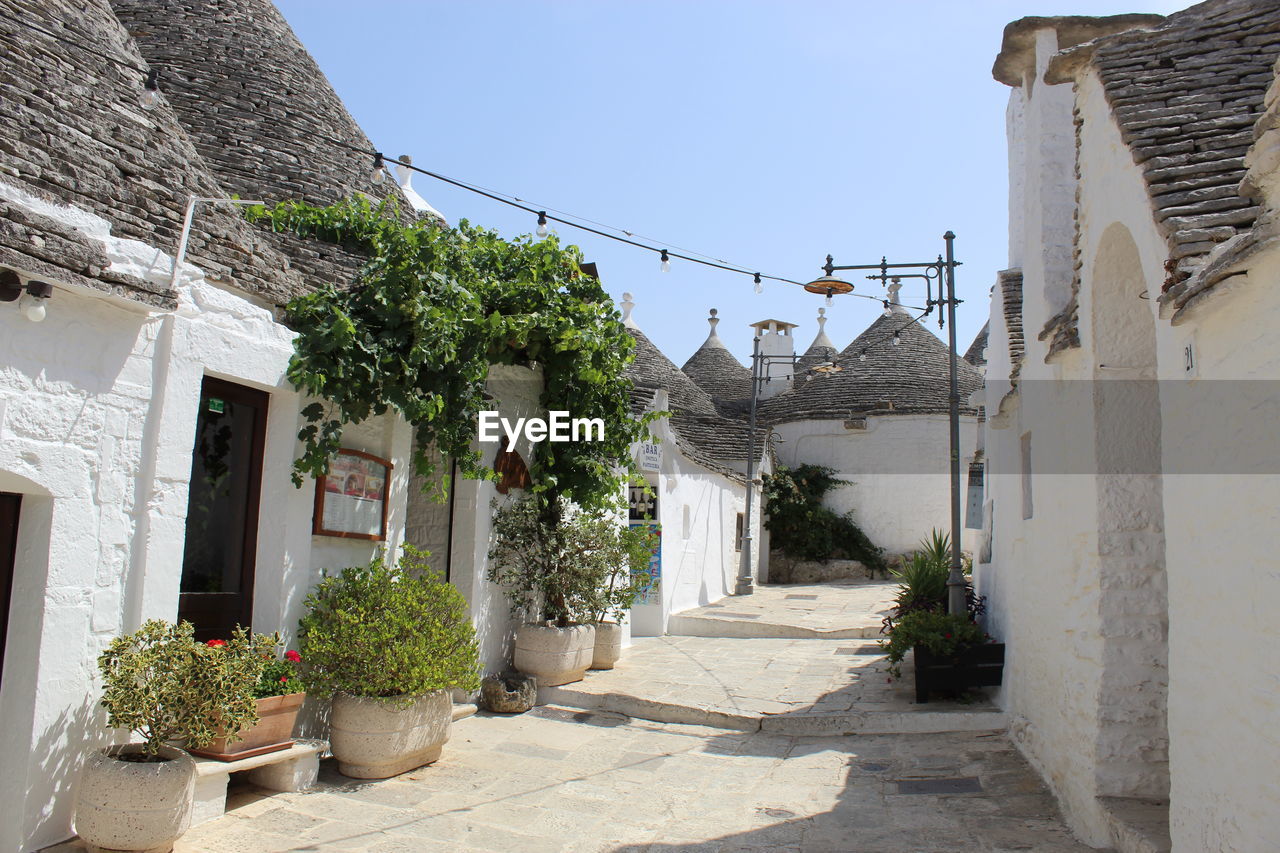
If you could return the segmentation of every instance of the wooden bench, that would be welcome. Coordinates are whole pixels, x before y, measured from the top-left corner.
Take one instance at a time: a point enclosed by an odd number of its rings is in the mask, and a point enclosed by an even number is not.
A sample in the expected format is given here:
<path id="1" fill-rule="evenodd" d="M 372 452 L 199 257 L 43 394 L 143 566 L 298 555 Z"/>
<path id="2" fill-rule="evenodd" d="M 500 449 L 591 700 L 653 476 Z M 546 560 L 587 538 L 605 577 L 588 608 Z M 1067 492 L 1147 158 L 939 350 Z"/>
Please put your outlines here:
<path id="1" fill-rule="evenodd" d="M 229 762 L 196 757 L 197 774 L 191 827 L 222 816 L 225 812 L 227 791 L 231 774 L 244 772 L 254 785 L 273 791 L 288 792 L 305 790 L 313 786 L 317 780 L 320 754 L 328 749 L 327 741 L 299 739 L 288 749 Z"/>

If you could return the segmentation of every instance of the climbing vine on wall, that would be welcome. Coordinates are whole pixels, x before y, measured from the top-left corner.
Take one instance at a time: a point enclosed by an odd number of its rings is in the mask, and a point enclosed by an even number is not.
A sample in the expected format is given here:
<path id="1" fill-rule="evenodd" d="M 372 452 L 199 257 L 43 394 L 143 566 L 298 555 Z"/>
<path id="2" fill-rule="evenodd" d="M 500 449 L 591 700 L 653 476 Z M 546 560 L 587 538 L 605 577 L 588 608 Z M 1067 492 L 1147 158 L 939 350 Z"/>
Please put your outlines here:
<path id="1" fill-rule="evenodd" d="M 772 474 L 764 477 L 764 493 L 768 515 L 765 524 L 771 535 L 770 545 L 792 558 L 821 561 L 837 558 L 857 559 L 870 569 L 883 571 L 887 568 L 882 549 L 875 545 L 847 514 L 841 515 L 823 505 L 823 496 L 832 489 L 847 482 L 836 477 L 834 469 L 815 465 L 801 465 L 792 470 L 781 466 Z"/>
<path id="2" fill-rule="evenodd" d="M 463 220 L 454 228 L 427 220 L 403 222 L 392 202 L 375 207 L 358 197 L 323 209 L 296 202 L 247 209 L 250 220 L 269 221 L 272 228 L 337 244 L 368 257 L 356 283 L 328 283 L 288 303 L 285 322 L 298 334 L 287 377 L 298 389 L 323 401 L 303 408 L 302 455 L 295 461 L 294 482 L 300 485 L 304 474 L 322 475 L 340 444 L 343 426 L 394 410 L 416 429 L 415 469 L 428 479 L 445 458 L 454 457 L 464 477 L 493 478 L 472 446 L 480 411 L 495 407 L 484 395 L 490 365 L 542 366 L 544 379 L 541 406 L 580 418 L 600 418 L 606 423 L 603 442 L 539 442 L 529 463 L 535 491 L 560 494 L 583 506 L 596 506 L 615 498 L 632 465 L 630 446 L 646 435 L 648 419 L 634 420 L 629 409 L 630 382 L 623 373 L 633 357 L 634 342 L 597 278 L 580 271 L 581 254 L 575 246 L 561 246 L 557 238 L 508 240 Z"/>

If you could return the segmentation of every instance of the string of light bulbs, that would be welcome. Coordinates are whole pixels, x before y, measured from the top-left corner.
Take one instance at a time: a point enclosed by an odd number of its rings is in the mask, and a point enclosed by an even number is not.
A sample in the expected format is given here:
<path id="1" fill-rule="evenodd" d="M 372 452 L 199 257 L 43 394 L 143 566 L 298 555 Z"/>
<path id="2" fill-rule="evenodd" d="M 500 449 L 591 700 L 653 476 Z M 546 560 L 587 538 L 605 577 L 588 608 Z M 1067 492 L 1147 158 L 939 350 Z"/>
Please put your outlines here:
<path id="1" fill-rule="evenodd" d="M 755 293 L 763 293 L 765 280 L 805 287 L 805 283 L 784 277 L 765 274 L 743 266 L 688 249 L 673 250 L 672 243 L 662 247 L 650 244 L 660 242 L 630 231 L 549 207 L 540 209 L 515 196 L 449 177 L 395 158 L 388 158 L 380 152 L 360 146 L 320 133 L 314 133 L 316 137 L 343 148 L 372 158 L 371 181 L 379 185 L 387 178 L 386 167 L 391 163 L 537 216 L 535 234 L 540 238 L 549 236 L 548 222 L 554 222 L 658 254 L 662 273 L 670 272 L 672 257 L 728 272 L 752 277 Z M 145 110 L 153 110 L 162 100 L 159 84 L 160 70 L 158 66 L 142 67 L 20 18 L 0 9 L 0 16 L 18 25 L 105 60 L 117 66 L 143 75 L 143 91 L 139 98 L 139 105 Z M 880 302 L 889 310 L 889 300 L 870 295 L 850 292 L 843 294 Z M 824 301 L 827 306 L 833 306 L 833 295 L 829 290 Z"/>

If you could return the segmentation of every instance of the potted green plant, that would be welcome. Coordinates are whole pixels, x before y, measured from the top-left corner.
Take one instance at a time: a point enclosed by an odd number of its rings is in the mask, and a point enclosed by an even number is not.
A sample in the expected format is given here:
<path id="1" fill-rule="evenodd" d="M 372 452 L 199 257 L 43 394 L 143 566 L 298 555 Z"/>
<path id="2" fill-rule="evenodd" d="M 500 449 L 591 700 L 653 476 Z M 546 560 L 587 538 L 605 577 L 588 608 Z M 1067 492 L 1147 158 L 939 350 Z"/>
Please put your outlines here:
<path id="1" fill-rule="evenodd" d="M 306 695 L 298 670 L 301 660 L 299 652 L 290 649 L 279 655 L 279 634 L 255 636 L 253 648 L 248 651 L 261 659 L 262 671 L 253 691 L 257 723 L 231 734 L 224 728 L 219 728 L 219 735 L 206 747 L 189 749 L 193 754 L 223 761 L 233 761 L 286 749 L 293 745 L 292 732 Z M 225 640 L 213 639 L 206 644 L 229 654 L 233 651 Z"/>
<path id="2" fill-rule="evenodd" d="M 597 575 L 601 580 L 588 601 L 588 619 L 596 627 L 591 670 L 611 670 L 622 655 L 622 620 L 650 582 L 649 566 L 654 546 L 654 534 L 648 526 L 628 527 L 605 515 L 592 520 L 591 530 L 596 536 L 598 544 L 593 556 L 599 561 Z"/>
<path id="3" fill-rule="evenodd" d="M 588 622 L 591 602 L 602 584 L 601 563 L 596 556 L 594 513 L 577 511 L 564 500 L 544 493 L 536 493 L 498 509 L 493 522 L 494 543 L 490 552 L 489 579 L 506 589 L 513 616 L 522 622 L 516 632 L 513 658 L 515 669 L 537 678 L 538 686 L 554 686 L 582 680 L 593 659 L 596 627 Z"/>
<path id="4" fill-rule="evenodd" d="M 479 686 L 478 649 L 463 597 L 453 586 L 443 580 L 426 564 L 427 555 L 408 546 L 398 565 L 387 565 L 380 556 L 366 566 L 351 567 L 324 578 L 308 597 L 299 632 L 302 680 L 310 694 L 333 698 L 330 746 L 342 774 L 356 778 L 388 778 L 437 760 L 448 737 L 452 719 L 451 689 L 477 690 Z"/>
<path id="5" fill-rule="evenodd" d="M 991 638 L 974 620 L 983 611 L 983 603 L 966 580 L 966 613 L 953 615 L 947 612 L 950 565 L 950 536 L 935 530 L 893 575 L 900 580 L 893 613 L 886 618 L 882 632 L 888 636 L 879 643 L 888 655 L 890 675 L 900 678 L 902 661 L 908 649 L 914 651 L 916 702 L 925 703 L 932 691 L 954 692 L 976 687 L 1001 685 L 1005 646 Z"/>
<path id="6" fill-rule="evenodd" d="M 261 662 L 252 652 L 254 640 L 247 630 L 238 629 L 221 649 L 195 641 L 192 624 L 150 620 L 133 633 L 114 639 L 97 659 L 104 689 L 101 705 L 107 712 L 109 727 L 129 730 L 142 740 L 90 752 L 81 775 L 76 799 L 75 830 L 90 847 L 113 850 L 167 850 L 190 825 L 196 766 L 188 754 L 167 744 L 178 739 L 198 749 L 215 739 L 219 722 L 236 731 L 257 721 L 252 691 L 261 673 Z"/>

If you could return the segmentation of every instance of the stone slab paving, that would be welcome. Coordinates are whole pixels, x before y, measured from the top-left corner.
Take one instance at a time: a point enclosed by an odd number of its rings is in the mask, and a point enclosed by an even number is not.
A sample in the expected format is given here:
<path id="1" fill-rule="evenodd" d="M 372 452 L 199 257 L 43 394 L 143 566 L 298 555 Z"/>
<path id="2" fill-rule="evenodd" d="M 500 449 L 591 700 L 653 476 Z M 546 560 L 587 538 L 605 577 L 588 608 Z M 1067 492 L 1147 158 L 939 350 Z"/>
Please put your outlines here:
<path id="1" fill-rule="evenodd" d="M 803 638 L 850 639 L 879 637 L 883 617 L 890 611 L 897 581 L 850 580 L 808 585 L 761 585 L 750 596 L 732 596 L 709 605 L 670 616 L 668 633 L 691 636 L 773 638 Z"/>
<path id="2" fill-rule="evenodd" d="M 233 794 L 228 815 L 187 832 L 174 853 L 272 853 L 288 851 L 399 853 L 585 851 L 715 853 L 746 850 L 881 853 L 905 851 L 1088 851 L 1065 830 L 1050 795 L 1004 735 L 964 733 L 812 738 L 654 723 L 607 714 L 543 707 L 514 718 L 483 714 L 455 723 L 453 737 L 439 763 L 390 780 L 367 782 L 345 779 L 325 763 L 317 789 L 266 797 L 252 788 Z"/>
<path id="3" fill-rule="evenodd" d="M 873 641 L 796 639 L 746 639 L 667 636 L 637 639 L 612 671 L 591 671 L 583 681 L 539 690 L 539 701 L 590 710 L 604 710 L 657 721 L 706 725 L 751 731 L 760 729 L 790 734 L 820 734 L 998 730 L 1008 725 L 1005 716 L 983 698 L 967 703 L 937 700 L 916 705 L 910 655 L 904 663 L 902 680 L 889 680 L 887 660 Z"/>

